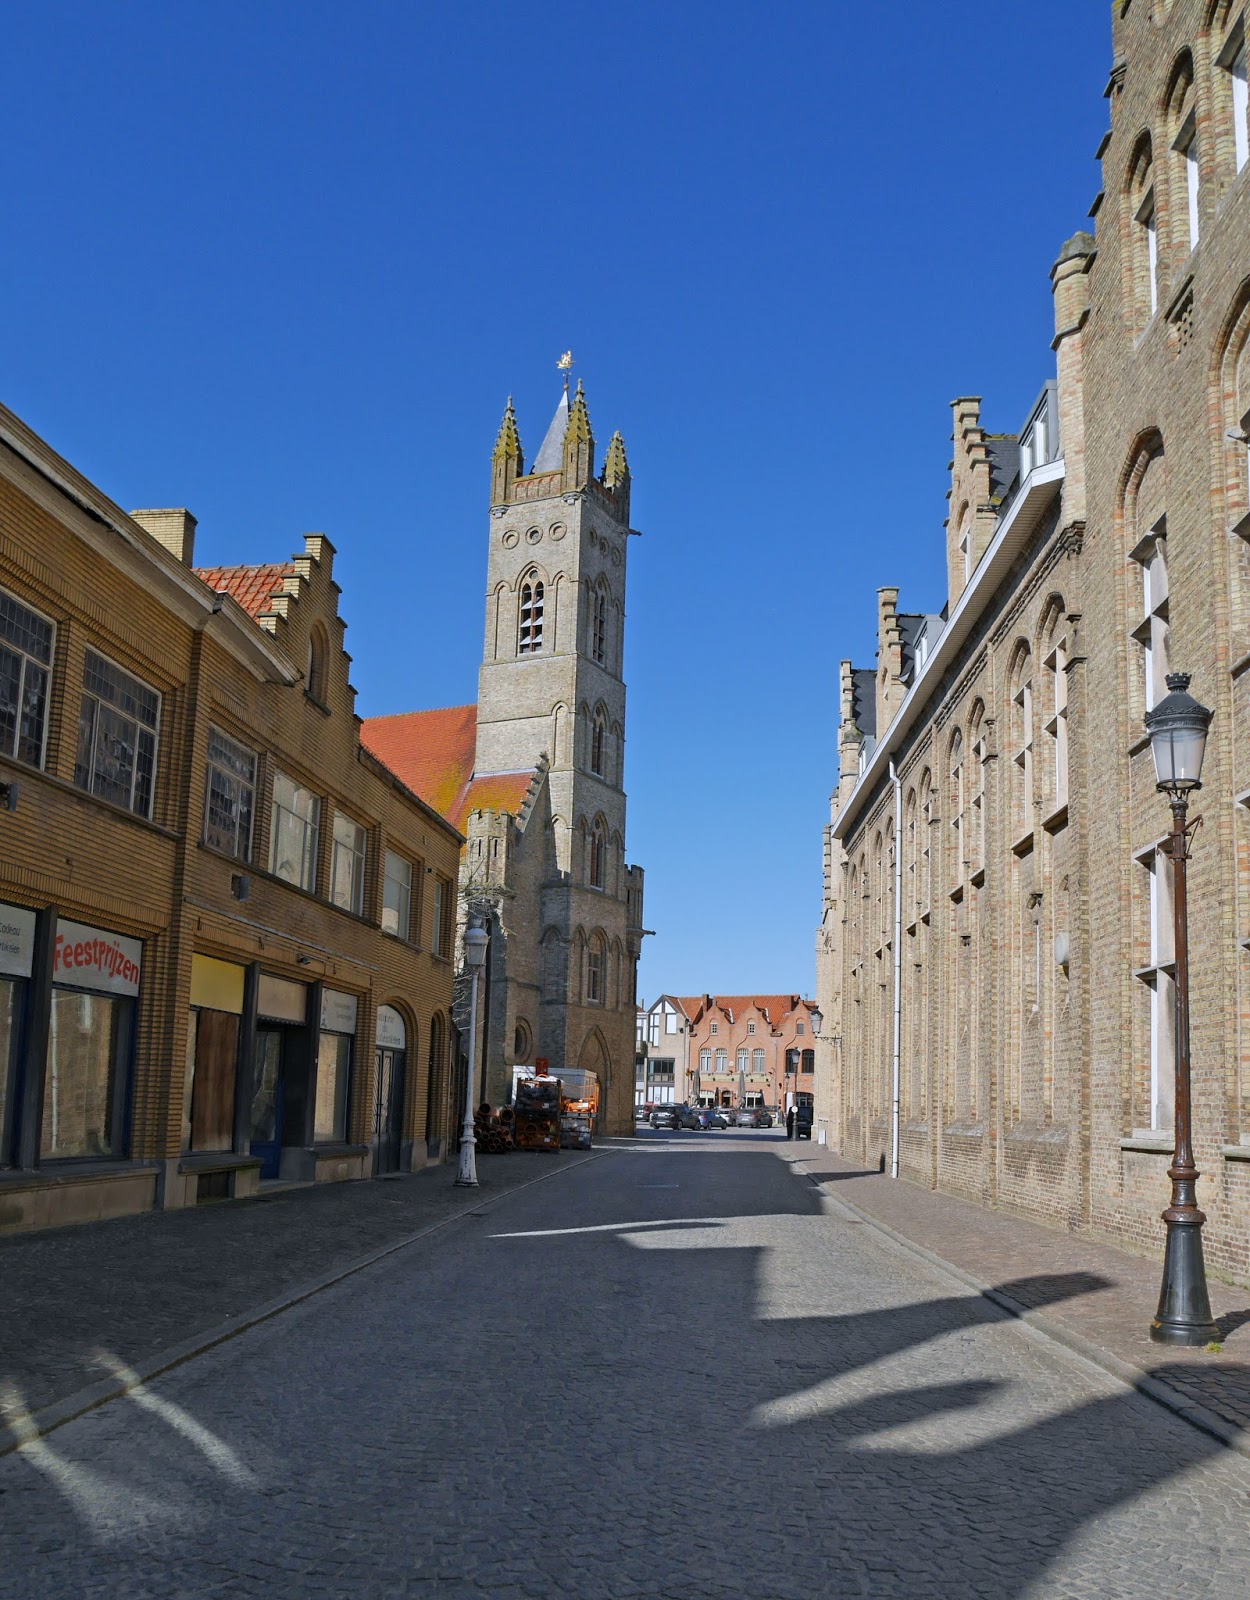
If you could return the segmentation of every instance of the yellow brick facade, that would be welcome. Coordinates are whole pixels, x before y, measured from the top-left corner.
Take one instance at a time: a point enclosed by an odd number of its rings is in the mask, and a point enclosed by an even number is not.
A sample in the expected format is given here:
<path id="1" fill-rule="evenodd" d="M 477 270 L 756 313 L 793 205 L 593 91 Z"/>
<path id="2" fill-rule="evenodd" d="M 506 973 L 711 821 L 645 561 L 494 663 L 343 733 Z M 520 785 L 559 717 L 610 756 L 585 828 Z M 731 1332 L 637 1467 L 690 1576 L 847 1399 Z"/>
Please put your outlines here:
<path id="1" fill-rule="evenodd" d="M 280 1033 L 275 1099 L 286 1127 L 266 1158 L 297 1182 L 370 1175 L 380 1163 L 416 1167 L 443 1155 L 449 1130 L 452 972 L 448 926 L 436 955 L 433 884 L 441 880 L 450 907 L 461 836 L 361 748 L 328 539 L 309 535 L 266 615 L 258 620 L 195 574 L 167 545 L 180 513 L 123 513 L 12 415 L 0 408 L 0 602 L 10 601 L 0 651 L 29 610 L 55 630 L 39 753 L 1 745 L 0 914 L 16 926 L 0 999 L 8 1005 L 0 1043 L 3 1142 L 0 1146 L 0 1228 L 43 1226 L 254 1190 L 260 1169 L 251 1136 L 258 1033 Z M 111 760 L 113 733 L 100 733 L 84 758 L 80 729 L 89 652 L 159 694 L 150 816 L 83 786 Z M 84 1150 L 50 1131 L 53 1110 L 71 1127 L 82 1113 L 67 1082 L 47 1083 L 55 1061 L 76 1059 L 64 1028 L 77 1025 L 94 1050 L 103 1013 L 119 1028 L 106 1087 L 114 1111 L 107 1131 L 94 1124 Z M 251 835 L 240 856 L 207 843 L 206 792 L 210 732 L 215 729 L 253 758 Z M 320 801 L 314 876 L 308 892 L 270 871 L 275 775 L 295 780 Z M 106 995 L 99 972 L 57 967 L 56 935 L 73 924 L 141 946 L 137 997 Z M 218 1077 L 235 1029 L 233 1082 L 217 1081 L 213 1149 L 196 1149 L 189 1102 L 201 1067 L 192 1045 L 212 980 L 219 979 Z M 359 913 L 330 902 L 335 819 L 343 815 L 364 830 L 363 884 Z M 410 868 L 412 918 L 406 939 L 381 930 L 384 851 Z M 384 1107 L 380 1156 L 376 1086 L 379 1006 L 392 1044 L 403 1034 L 402 1087 Z M 329 1115 L 325 1085 L 350 1060 L 333 1138 L 313 1124 Z M 276 1026 L 263 1013 L 278 993 L 303 1016 Z"/>

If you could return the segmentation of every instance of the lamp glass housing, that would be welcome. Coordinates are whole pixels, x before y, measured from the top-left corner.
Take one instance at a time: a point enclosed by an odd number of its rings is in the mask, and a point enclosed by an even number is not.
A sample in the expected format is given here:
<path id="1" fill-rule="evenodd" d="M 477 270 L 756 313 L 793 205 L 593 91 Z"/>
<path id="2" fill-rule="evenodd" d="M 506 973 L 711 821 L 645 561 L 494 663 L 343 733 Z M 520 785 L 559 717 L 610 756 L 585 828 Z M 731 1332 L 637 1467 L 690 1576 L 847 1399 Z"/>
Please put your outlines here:
<path id="1" fill-rule="evenodd" d="M 466 966 L 471 969 L 481 968 L 484 964 L 488 942 L 488 936 L 485 930 L 478 926 L 471 926 L 466 929 L 464 936 L 464 954 Z"/>
<path id="2" fill-rule="evenodd" d="M 823 1014 L 818 1007 L 813 1007 L 809 1013 L 812 1027 L 813 1035 L 819 1037 L 823 1023 Z"/>
<path id="3" fill-rule="evenodd" d="M 1207 734 L 1213 713 L 1186 692 L 1190 681 L 1188 673 L 1168 674 L 1166 681 L 1169 692 L 1145 717 L 1155 766 L 1157 787 L 1166 793 L 1181 794 L 1200 787 Z"/>

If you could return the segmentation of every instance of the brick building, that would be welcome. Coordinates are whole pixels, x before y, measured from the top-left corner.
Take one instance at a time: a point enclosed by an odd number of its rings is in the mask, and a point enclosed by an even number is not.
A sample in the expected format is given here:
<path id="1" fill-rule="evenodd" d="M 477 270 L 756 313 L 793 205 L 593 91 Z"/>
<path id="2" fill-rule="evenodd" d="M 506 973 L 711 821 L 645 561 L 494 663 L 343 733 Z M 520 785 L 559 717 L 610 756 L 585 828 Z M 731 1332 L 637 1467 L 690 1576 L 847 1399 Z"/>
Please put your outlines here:
<path id="1" fill-rule="evenodd" d="M 124 513 L 8 411 L 0 414 L 0 1228 L 43 1226 L 254 1191 L 262 1177 L 318 1181 L 413 1167 L 441 1154 L 446 1133 L 454 891 L 460 834 L 361 747 L 328 539 L 312 534 L 292 560 L 262 567 L 192 569 L 195 520 L 182 509 Z"/>
<path id="2" fill-rule="evenodd" d="M 1250 748 L 1250 274 L 1250 153 L 1243 7 L 1224 0 L 1122 0 L 1113 8 L 1114 56 L 1094 234 L 1076 234 L 1053 267 L 1056 367 L 1018 433 L 986 433 L 977 400 L 955 401 L 945 604 L 933 614 L 900 614 L 897 590 L 880 591 L 876 667 L 842 666 L 838 785 L 826 838 L 824 916 L 818 942 L 819 994 L 827 1016 L 818 1085 L 817 1118 L 845 1152 L 872 1162 L 883 1152 L 915 1180 L 1159 1253 L 1170 1155 L 1175 1034 L 1169 862 L 1159 849 L 1170 815 L 1156 788 L 1143 720 L 1173 669 L 1192 673 L 1194 694 L 1215 710 L 1190 877 L 1194 1131 L 1208 1259 L 1218 1272 L 1250 1279 Z"/>
<path id="3" fill-rule="evenodd" d="M 816 1029 L 812 1019 L 817 1003 L 794 994 L 768 995 L 711 995 L 679 997 L 676 1003 L 689 1020 L 687 1054 L 690 1103 L 721 1108 L 762 1107 L 784 1112 L 789 1094 L 814 1091 Z"/>

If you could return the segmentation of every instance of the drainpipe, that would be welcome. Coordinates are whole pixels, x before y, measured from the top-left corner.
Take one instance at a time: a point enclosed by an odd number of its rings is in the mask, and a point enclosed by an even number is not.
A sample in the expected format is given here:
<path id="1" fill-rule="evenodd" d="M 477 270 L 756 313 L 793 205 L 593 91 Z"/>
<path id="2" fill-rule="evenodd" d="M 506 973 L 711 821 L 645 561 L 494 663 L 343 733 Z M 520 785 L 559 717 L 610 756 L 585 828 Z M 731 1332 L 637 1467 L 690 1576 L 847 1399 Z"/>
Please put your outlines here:
<path id="1" fill-rule="evenodd" d="M 895 854 L 894 873 L 892 1066 L 891 1138 L 891 1176 L 897 1180 L 899 1174 L 901 1019 L 902 849 L 902 797 L 901 782 L 892 759 L 889 765 L 889 775 L 894 787 Z"/>

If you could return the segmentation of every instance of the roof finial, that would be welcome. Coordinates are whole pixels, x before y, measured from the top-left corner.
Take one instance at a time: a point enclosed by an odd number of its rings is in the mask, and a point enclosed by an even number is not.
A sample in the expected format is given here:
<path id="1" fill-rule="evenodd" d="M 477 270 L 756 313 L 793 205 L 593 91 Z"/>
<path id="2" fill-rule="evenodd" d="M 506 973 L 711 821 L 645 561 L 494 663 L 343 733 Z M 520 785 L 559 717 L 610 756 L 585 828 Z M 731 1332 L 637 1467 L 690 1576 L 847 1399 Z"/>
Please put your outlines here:
<path id="1" fill-rule="evenodd" d="M 557 368 L 564 373 L 564 387 L 566 394 L 569 389 L 570 374 L 574 359 L 572 351 L 568 348 L 557 361 Z"/>

